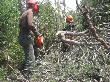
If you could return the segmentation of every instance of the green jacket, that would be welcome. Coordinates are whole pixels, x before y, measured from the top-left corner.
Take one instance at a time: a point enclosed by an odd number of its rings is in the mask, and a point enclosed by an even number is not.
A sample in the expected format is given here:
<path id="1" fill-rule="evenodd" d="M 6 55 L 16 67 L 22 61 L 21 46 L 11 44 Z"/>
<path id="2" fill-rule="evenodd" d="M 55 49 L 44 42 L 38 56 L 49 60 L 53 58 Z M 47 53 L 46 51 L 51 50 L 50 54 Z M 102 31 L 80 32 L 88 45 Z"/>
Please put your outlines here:
<path id="1" fill-rule="evenodd" d="M 73 22 L 72 22 L 68 24 L 67 24 L 65 28 L 64 27 L 63 31 L 74 31 L 75 30 L 75 26 Z"/>

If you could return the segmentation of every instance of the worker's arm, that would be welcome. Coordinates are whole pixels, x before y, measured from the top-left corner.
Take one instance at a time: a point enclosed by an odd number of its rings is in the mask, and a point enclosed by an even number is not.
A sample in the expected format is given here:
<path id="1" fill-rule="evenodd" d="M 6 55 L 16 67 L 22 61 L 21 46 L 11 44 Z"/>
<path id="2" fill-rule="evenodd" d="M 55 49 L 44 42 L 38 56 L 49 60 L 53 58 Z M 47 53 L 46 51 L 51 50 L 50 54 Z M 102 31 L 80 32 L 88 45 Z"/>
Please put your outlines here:
<path id="1" fill-rule="evenodd" d="M 33 20 L 33 12 L 29 11 L 31 12 L 28 12 L 27 19 L 28 19 L 28 23 L 29 27 L 34 34 L 36 36 L 40 35 L 40 34 L 37 29 L 37 28 L 34 27 L 32 22 Z"/>

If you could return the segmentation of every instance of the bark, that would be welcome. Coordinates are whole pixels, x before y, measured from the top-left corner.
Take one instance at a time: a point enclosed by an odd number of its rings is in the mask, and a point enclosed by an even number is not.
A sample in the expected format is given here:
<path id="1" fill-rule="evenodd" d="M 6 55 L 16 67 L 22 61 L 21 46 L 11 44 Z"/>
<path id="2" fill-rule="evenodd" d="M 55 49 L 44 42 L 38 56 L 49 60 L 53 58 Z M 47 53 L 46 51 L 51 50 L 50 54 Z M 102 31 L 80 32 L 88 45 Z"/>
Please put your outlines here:
<path id="1" fill-rule="evenodd" d="M 83 8 L 83 16 L 88 20 L 86 22 L 88 23 L 90 32 L 91 32 L 92 36 L 94 36 L 96 40 L 100 42 L 104 47 L 105 49 L 109 49 L 110 47 L 107 43 L 108 42 L 104 41 L 104 39 L 100 37 L 99 36 L 96 31 L 96 28 L 92 22 L 90 15 L 89 10 L 85 5 Z"/>
<path id="2" fill-rule="evenodd" d="M 87 33 L 88 33 L 88 30 L 85 31 L 81 32 L 79 32 L 75 33 L 67 31 L 58 31 L 56 34 L 62 41 L 72 45 L 80 45 L 81 46 L 86 45 L 90 46 L 88 45 L 101 45 L 101 43 L 99 42 L 85 42 L 87 41 L 83 42 L 76 41 L 74 40 L 66 39 L 65 34 L 69 35 L 78 36 L 82 36 Z M 108 43 L 107 42 L 107 44 L 108 44 Z"/>
<path id="3" fill-rule="evenodd" d="M 61 34 L 62 36 L 62 34 L 66 35 L 77 36 L 81 36 L 87 33 L 89 31 L 87 30 L 86 30 L 82 32 L 76 32 L 64 31 L 58 31 L 56 34 L 57 36 Z"/>
<path id="4" fill-rule="evenodd" d="M 104 39 L 99 37 L 99 36 L 96 31 L 96 26 L 94 26 L 94 23 L 93 25 L 90 15 L 89 11 L 90 13 L 90 11 L 84 4 L 83 8 L 80 8 L 78 4 L 77 0 L 76 1 L 77 6 L 83 15 L 86 19 L 86 23 L 87 22 L 89 26 L 89 30 L 91 31 L 92 35 L 93 36 L 94 36 L 97 41 L 98 41 L 103 45 L 105 49 L 109 49 L 110 47 L 107 43 L 108 42 L 104 41 Z"/>

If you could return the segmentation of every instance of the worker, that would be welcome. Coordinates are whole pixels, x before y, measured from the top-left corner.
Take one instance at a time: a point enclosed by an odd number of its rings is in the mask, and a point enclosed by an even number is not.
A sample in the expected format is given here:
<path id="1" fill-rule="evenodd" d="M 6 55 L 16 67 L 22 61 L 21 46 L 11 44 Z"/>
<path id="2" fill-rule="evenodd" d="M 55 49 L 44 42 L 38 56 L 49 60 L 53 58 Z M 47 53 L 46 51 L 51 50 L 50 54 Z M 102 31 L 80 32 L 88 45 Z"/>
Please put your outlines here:
<path id="1" fill-rule="evenodd" d="M 22 70 L 21 68 L 23 74 L 26 79 L 29 79 L 29 75 L 33 72 L 31 71 L 34 67 L 35 62 L 34 47 L 33 49 L 34 42 L 34 37 L 35 37 L 37 37 L 41 35 L 38 31 L 37 28 L 34 27 L 33 22 L 33 17 L 35 13 L 38 13 L 39 9 L 39 7 L 37 3 L 36 4 L 36 0 L 28 0 L 27 2 L 27 6 L 28 6 L 26 11 L 24 12 L 23 13 L 20 18 L 19 25 L 20 30 L 18 40 L 19 40 L 19 44 L 21 45 L 23 49 L 25 54 L 24 57 L 25 58 L 22 66 Z M 33 38 L 33 34 L 34 36 Z"/>
<path id="2" fill-rule="evenodd" d="M 73 19 L 73 16 L 69 15 L 67 16 L 66 17 L 66 21 L 67 25 L 66 26 L 63 30 L 63 31 L 67 31 L 74 32 L 75 31 L 75 27 Z M 66 52 L 70 50 L 70 45 L 66 43 L 62 42 L 62 46 L 61 50 L 64 52 Z M 65 35 L 65 38 L 68 39 L 72 40 L 73 38 L 73 36 L 69 35 Z"/>
<path id="3" fill-rule="evenodd" d="M 67 25 L 66 26 L 63 30 L 64 31 L 69 31 L 73 32 L 75 29 L 74 21 L 73 20 L 73 16 L 69 15 L 70 16 L 66 16 L 66 21 Z"/>

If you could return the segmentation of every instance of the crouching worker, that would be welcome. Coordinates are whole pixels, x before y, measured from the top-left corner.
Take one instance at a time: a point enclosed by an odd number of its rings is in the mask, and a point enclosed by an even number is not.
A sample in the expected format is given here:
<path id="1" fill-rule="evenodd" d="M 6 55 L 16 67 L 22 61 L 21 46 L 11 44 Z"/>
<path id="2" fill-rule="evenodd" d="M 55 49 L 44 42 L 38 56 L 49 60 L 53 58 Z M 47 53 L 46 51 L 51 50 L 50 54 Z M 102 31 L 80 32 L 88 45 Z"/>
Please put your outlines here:
<path id="1" fill-rule="evenodd" d="M 37 14 L 39 10 L 39 7 L 35 0 L 28 0 L 27 4 L 28 2 L 28 9 L 22 14 L 20 18 L 19 25 L 20 30 L 18 39 L 19 41 L 19 43 L 22 47 L 24 51 L 25 55 L 24 54 L 25 58 L 22 66 L 22 70 L 21 68 L 23 74 L 27 80 L 28 78 L 29 80 L 29 76 L 31 73 L 32 68 L 33 70 L 35 60 L 34 49 L 33 47 L 34 43 L 34 37 L 40 36 L 40 34 L 37 29 L 37 28 L 34 27 L 32 22 L 33 20 L 33 16 L 36 12 Z"/>
<path id="2" fill-rule="evenodd" d="M 74 32 L 75 30 L 75 26 L 73 21 L 73 17 L 70 15 L 68 16 L 66 16 L 66 21 L 67 25 L 66 26 L 63 30 L 63 31 L 67 31 Z M 66 52 L 70 50 L 70 45 L 66 43 L 62 42 L 62 46 L 61 50 L 64 52 Z M 65 35 L 66 40 L 67 39 L 71 39 L 70 40 L 74 39 L 74 37 L 70 35 Z"/>

